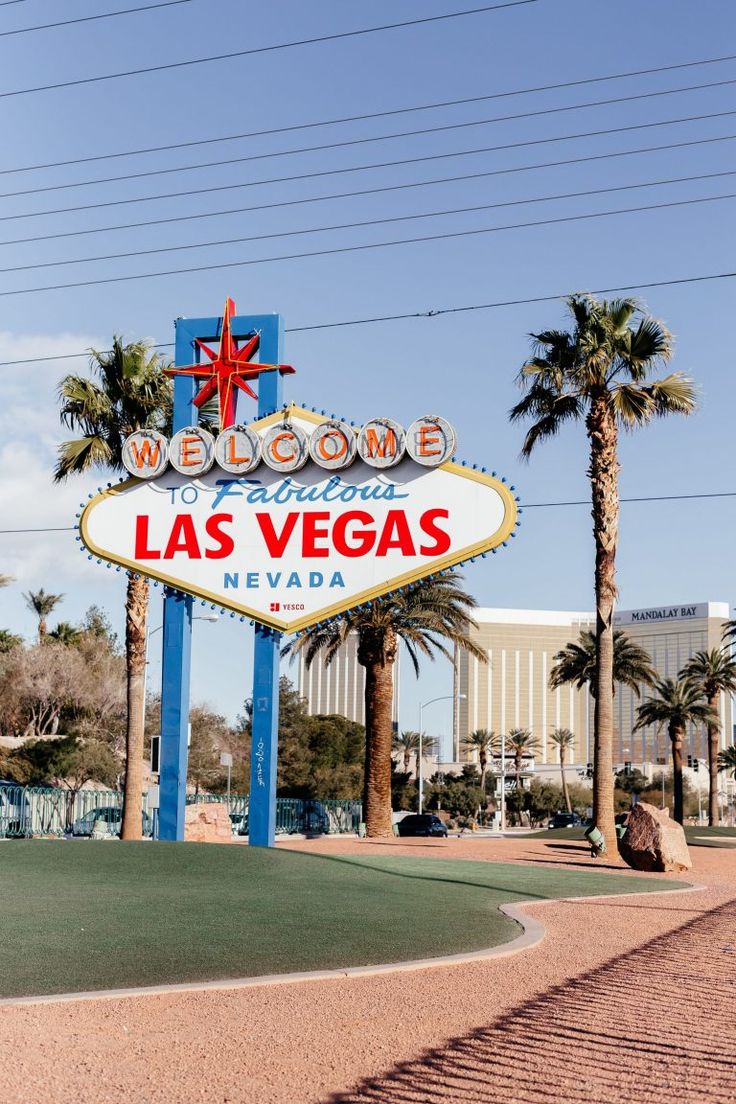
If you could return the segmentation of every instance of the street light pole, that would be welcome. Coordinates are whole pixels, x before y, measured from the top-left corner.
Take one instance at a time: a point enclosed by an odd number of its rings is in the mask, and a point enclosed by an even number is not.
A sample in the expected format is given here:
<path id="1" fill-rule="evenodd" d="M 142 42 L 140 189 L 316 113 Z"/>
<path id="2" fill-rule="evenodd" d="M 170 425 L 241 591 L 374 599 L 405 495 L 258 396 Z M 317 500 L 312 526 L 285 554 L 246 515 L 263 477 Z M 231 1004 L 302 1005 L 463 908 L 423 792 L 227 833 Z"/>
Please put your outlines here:
<path id="1" fill-rule="evenodd" d="M 504 732 L 501 735 L 501 809 L 500 828 L 501 832 L 505 831 L 506 824 L 505 809 L 505 741 L 506 737 Z"/>
<path id="2" fill-rule="evenodd" d="M 144 665 L 143 700 L 143 727 L 145 731 L 146 694 L 147 696 L 148 667 L 149 663 L 148 657 L 149 643 L 151 636 L 163 629 L 163 623 L 152 630 L 148 629 L 146 636 L 145 646 Z M 192 621 L 199 620 L 213 623 L 219 621 L 219 615 L 213 612 L 211 613 L 193 617 Z"/>
<path id="3" fill-rule="evenodd" d="M 443 700 L 454 700 L 455 694 L 451 694 L 437 697 L 419 705 L 419 734 L 418 757 L 417 771 L 418 791 L 418 810 L 420 814 L 423 812 L 423 734 L 422 728 L 423 720 L 423 711 L 425 707 Z M 467 697 L 463 694 L 458 694 L 457 698 L 461 700 Z"/>

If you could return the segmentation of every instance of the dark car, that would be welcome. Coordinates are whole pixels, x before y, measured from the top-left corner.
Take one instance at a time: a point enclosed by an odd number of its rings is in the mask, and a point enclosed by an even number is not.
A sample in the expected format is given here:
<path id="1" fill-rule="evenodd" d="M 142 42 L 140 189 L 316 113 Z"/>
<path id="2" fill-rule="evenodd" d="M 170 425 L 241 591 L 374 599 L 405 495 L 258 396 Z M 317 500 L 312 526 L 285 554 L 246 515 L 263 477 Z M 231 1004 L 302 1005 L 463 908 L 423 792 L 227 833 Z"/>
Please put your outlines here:
<path id="1" fill-rule="evenodd" d="M 312 833 L 327 834 L 330 830 L 330 824 L 328 812 L 322 802 L 312 799 L 308 799 L 304 801 L 302 830 L 305 833 Z"/>
<path id="2" fill-rule="evenodd" d="M 548 829 L 566 828 L 582 826 L 583 822 L 579 815 L 575 813 L 567 813 L 557 812 L 548 824 Z"/>
<path id="3" fill-rule="evenodd" d="M 448 833 L 447 828 L 440 818 L 432 814 L 410 814 L 398 822 L 398 836 L 447 837 Z"/>

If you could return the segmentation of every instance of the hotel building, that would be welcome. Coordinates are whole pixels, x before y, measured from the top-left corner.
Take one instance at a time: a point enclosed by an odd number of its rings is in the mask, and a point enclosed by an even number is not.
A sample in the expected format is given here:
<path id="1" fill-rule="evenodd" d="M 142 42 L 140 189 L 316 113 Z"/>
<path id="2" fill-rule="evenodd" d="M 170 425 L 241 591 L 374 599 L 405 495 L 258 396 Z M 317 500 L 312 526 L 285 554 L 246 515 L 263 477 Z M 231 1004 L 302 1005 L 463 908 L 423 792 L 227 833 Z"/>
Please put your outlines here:
<path id="1" fill-rule="evenodd" d="M 569 643 L 578 641 L 581 629 L 594 629 L 594 615 L 589 612 L 565 612 L 480 608 L 473 613 L 478 625 L 472 636 L 489 657 L 486 665 L 459 649 L 456 658 L 455 695 L 457 720 L 452 758 L 461 761 L 471 758 L 462 743 L 468 733 L 480 728 L 507 733 L 513 728 L 529 729 L 537 738 L 540 750 L 536 758 L 537 765 L 558 762 L 557 750 L 548 737 L 556 727 L 569 728 L 576 736 L 575 751 L 569 761 L 582 765 L 592 760 L 593 704 L 588 690 L 565 686 L 551 691 L 548 679 L 557 653 Z M 728 603 L 706 602 L 617 612 L 615 626 L 625 631 L 631 640 L 646 650 L 659 677 L 675 677 L 686 661 L 697 651 L 718 648 L 729 612 Z M 639 700 L 631 689 L 617 684 L 614 702 L 614 762 L 642 765 L 670 755 L 667 734 L 650 729 L 633 732 Z M 708 754 L 703 726 L 689 726 L 683 752 L 704 759 Z M 732 698 L 722 694 L 719 705 L 722 747 L 731 742 L 733 729 Z"/>

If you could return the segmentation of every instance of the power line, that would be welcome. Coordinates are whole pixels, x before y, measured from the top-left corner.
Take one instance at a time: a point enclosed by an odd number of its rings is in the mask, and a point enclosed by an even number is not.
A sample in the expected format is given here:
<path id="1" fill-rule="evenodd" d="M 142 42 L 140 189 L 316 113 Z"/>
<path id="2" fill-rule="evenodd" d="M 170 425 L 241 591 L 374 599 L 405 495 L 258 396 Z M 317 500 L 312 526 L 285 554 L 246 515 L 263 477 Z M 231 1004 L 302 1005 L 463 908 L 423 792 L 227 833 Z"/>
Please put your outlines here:
<path id="1" fill-rule="evenodd" d="M 566 294 L 562 292 L 540 296 L 457 306 L 353 319 L 291 327 L 286 327 L 285 333 L 299 333 L 394 321 L 428 319 L 450 314 L 480 311 L 522 305 L 533 305 L 550 302 L 559 302 Z M 736 278 L 736 271 L 685 277 L 591 289 L 593 295 L 608 294 Z M 4 361 L 0 362 L 0 367 L 44 363 L 89 357 L 89 350 L 78 352 Z M 155 343 L 152 348 L 161 349 L 173 347 L 174 342 Z"/>
<path id="2" fill-rule="evenodd" d="M 153 3 L 142 6 L 65 20 L 58 22 L 10 30 L 0 31 L 0 38 L 29 33 L 42 30 L 57 28 L 131 14 L 150 11 L 152 10 L 191 2 L 191 0 L 161 0 L 161 2 Z"/>
<path id="3" fill-rule="evenodd" d="M 64 167 L 93 162 L 182 149 L 335 125 L 351 122 L 364 121 L 410 113 L 464 105 L 492 100 L 586 85 L 726 62 L 736 60 L 736 54 L 698 60 L 645 69 L 633 70 L 571 81 L 504 91 L 454 100 L 442 101 L 349 116 L 345 116 L 213 138 L 206 138 L 152 147 L 147 147 L 87 156 L 68 160 L 0 169 L 0 176 L 17 173 Z"/>
<path id="4" fill-rule="evenodd" d="M 0 199 L 54 192 L 102 184 L 115 183 L 200 170 L 269 159 L 371 144 L 378 142 L 435 134 L 592 108 L 732 85 L 736 84 L 736 78 L 719 81 L 587 102 L 565 106 L 439 125 L 400 132 L 371 136 L 265 153 L 246 154 L 238 157 L 190 165 L 160 168 L 102 178 L 29 188 L 0 194 Z"/>
<path id="5" fill-rule="evenodd" d="M 623 497 L 619 500 L 621 504 L 645 502 L 663 502 L 699 499 L 729 498 L 736 497 L 736 492 L 707 492 L 703 493 L 668 495 L 658 495 L 638 497 Z M 64 527 L 44 527 L 9 529 L 0 529 L 0 535 L 7 535 L 66 532 L 77 532 L 77 526 L 66 526 Z M 586 499 L 557 502 L 535 503 L 520 503 L 519 510 L 536 508 L 582 506 L 590 506 L 590 501 Z"/>
<path id="6" fill-rule="evenodd" d="M 330 248 L 299 253 L 210 264 L 156 272 L 114 276 L 32 288 L 15 288 L 0 291 L 0 297 L 6 297 L 103 285 L 198 272 L 213 271 L 294 260 L 336 255 L 444 240 L 456 239 L 518 229 L 574 222 L 619 215 L 688 206 L 736 198 L 736 193 L 647 205 L 609 211 L 589 213 L 521 223 L 436 234 L 396 240 Z"/>
<path id="7" fill-rule="evenodd" d="M 206 219 L 347 198 L 352 198 L 456 182 L 467 181 L 536 170 L 618 158 L 736 140 L 736 134 L 718 137 L 692 140 L 575 158 L 431 179 L 325 195 L 278 201 L 217 211 L 167 217 L 162 219 L 144 220 L 131 223 L 38 235 L 0 241 L 0 247 L 124 230 Z"/>
<path id="8" fill-rule="evenodd" d="M 484 153 L 551 144 L 559 142 L 655 128 L 736 115 L 736 109 L 710 113 L 571 134 L 438 154 L 424 155 L 410 158 L 296 174 L 275 178 L 269 178 L 147 196 L 91 203 L 68 207 L 0 216 L 0 222 L 93 210 L 246 188 L 292 182 L 434 161 L 451 159 Z M 558 163 L 571 164 L 599 158 L 606 155 L 596 155 Z M 722 137 L 702 141 L 705 142 L 722 141 Z M 523 167 L 519 169 L 498 171 L 524 171 Z M 0 198 L 7 197 L 0 193 Z"/>
<path id="9" fill-rule="evenodd" d="M 303 46 L 339 40 L 391 30 L 444 21 L 537 3 L 540 0 L 508 0 L 502 3 L 426 17 L 343 32 L 324 35 L 210 56 L 111 73 L 9 91 L 0 92 L 0 98 L 14 97 L 34 93 L 93 84 L 101 82 L 229 60 Z"/>
<path id="10" fill-rule="evenodd" d="M 732 170 L 623 185 L 514 200 L 425 212 L 414 212 L 410 214 L 299 229 L 177 245 L 86 257 L 65 259 L 1 268 L 0 274 L 6 274 L 34 270 L 192 250 L 282 238 L 289 238 L 312 234 L 341 230 L 360 228 L 485 211 L 495 209 L 592 196 L 666 185 L 735 176 L 736 170 Z"/>

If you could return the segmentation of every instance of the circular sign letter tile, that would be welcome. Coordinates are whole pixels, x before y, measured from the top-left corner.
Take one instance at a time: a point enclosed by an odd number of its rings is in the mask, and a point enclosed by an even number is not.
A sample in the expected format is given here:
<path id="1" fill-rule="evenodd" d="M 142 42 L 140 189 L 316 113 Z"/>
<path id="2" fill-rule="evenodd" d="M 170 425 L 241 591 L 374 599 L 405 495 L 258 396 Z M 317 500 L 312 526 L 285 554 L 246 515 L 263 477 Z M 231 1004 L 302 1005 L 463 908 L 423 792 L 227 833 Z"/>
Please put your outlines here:
<path id="1" fill-rule="evenodd" d="M 438 466 L 451 459 L 456 449 L 457 440 L 455 430 L 447 420 L 438 416 L 427 415 L 415 419 L 407 430 L 406 439 L 406 450 L 411 459 L 421 465 L 429 467 Z"/>
<path id="2" fill-rule="evenodd" d="M 250 472 L 259 464 L 261 457 L 261 439 L 253 429 L 243 425 L 236 425 L 226 429 L 219 434 L 215 440 L 215 458 L 218 465 L 227 472 L 233 474 L 245 474 Z"/>
<path id="3" fill-rule="evenodd" d="M 139 430 L 129 435 L 123 444 L 122 453 L 122 462 L 127 471 L 133 476 L 143 479 L 152 479 L 162 473 L 167 467 L 169 455 L 169 444 L 165 436 L 155 430 Z"/>
<path id="4" fill-rule="evenodd" d="M 319 424 L 313 432 L 309 441 L 309 452 L 312 459 L 317 465 L 329 470 L 341 470 L 347 468 L 354 460 L 357 449 L 357 439 L 353 429 L 343 422 L 332 420 Z"/>
<path id="5" fill-rule="evenodd" d="M 388 468 L 398 463 L 403 457 L 405 450 L 405 436 L 403 428 L 396 422 L 388 418 L 375 418 L 366 423 L 362 428 L 358 437 L 358 451 L 362 460 L 370 466 L 378 468 Z"/>
<path id="6" fill-rule="evenodd" d="M 169 459 L 173 468 L 181 474 L 194 477 L 204 474 L 212 467 L 215 457 L 214 439 L 210 433 L 196 426 L 190 426 L 179 431 L 172 437 L 169 447 Z"/>
<path id="7" fill-rule="evenodd" d="M 282 423 L 273 426 L 267 430 L 262 440 L 262 457 L 264 461 L 272 470 L 280 472 L 294 472 L 303 467 L 309 456 L 307 436 L 302 428 L 295 424 Z"/>

